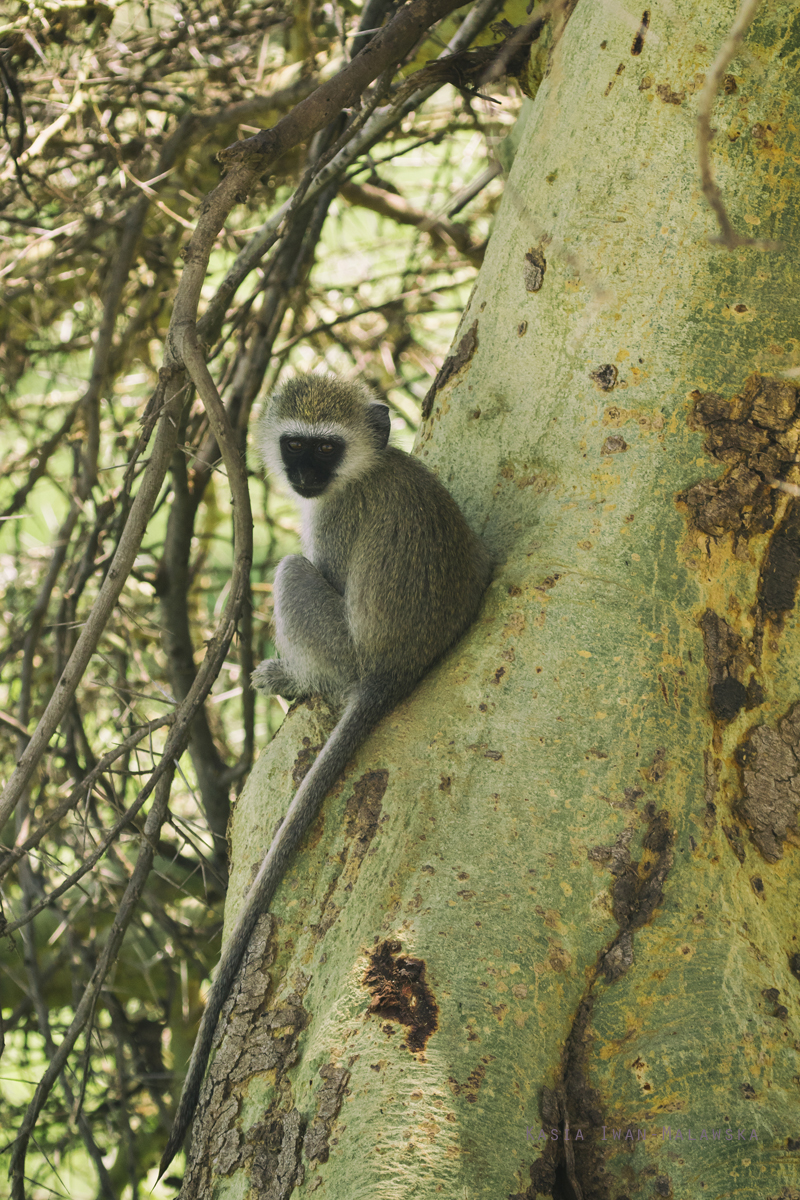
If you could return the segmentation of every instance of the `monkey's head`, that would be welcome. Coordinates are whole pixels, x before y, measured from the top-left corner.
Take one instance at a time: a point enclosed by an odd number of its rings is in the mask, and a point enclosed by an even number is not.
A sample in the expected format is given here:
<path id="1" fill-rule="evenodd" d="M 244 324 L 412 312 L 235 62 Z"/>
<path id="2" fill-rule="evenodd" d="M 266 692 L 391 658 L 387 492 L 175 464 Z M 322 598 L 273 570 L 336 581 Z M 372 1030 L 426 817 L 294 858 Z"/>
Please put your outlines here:
<path id="1" fill-rule="evenodd" d="M 257 426 L 257 442 L 266 465 L 275 473 L 285 478 L 296 493 L 306 499 L 316 498 L 337 485 L 359 477 L 372 468 L 388 442 L 391 421 L 388 408 L 375 400 L 368 388 L 358 383 L 346 383 L 331 375 L 305 374 L 289 380 L 274 392 Z"/>

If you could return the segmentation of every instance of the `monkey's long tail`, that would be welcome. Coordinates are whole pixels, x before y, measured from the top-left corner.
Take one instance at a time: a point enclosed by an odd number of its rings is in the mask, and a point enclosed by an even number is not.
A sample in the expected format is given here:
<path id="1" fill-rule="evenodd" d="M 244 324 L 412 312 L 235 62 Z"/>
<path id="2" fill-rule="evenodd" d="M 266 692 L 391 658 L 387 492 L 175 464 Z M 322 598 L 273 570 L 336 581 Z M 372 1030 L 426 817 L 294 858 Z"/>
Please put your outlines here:
<path id="1" fill-rule="evenodd" d="M 158 1179 L 164 1174 L 183 1142 L 196 1107 L 220 1012 L 227 998 L 259 916 L 266 912 L 291 856 L 314 819 L 324 797 L 340 776 L 350 758 L 385 713 L 389 711 L 407 689 L 394 687 L 386 680 L 370 680 L 360 685 L 358 691 L 348 702 L 341 717 L 314 763 L 299 787 L 245 900 L 235 925 L 225 942 L 200 1024 L 169 1139 L 160 1163 Z"/>

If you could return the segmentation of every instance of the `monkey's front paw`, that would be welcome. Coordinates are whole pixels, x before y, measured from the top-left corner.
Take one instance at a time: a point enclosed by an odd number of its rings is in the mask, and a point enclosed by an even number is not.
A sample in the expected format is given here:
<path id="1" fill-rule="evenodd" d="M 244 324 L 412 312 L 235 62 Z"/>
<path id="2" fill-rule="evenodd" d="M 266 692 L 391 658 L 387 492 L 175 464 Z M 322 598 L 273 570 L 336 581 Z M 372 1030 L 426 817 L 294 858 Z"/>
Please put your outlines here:
<path id="1" fill-rule="evenodd" d="M 281 695 L 288 699 L 296 698 L 299 690 L 296 682 L 284 668 L 280 660 L 276 659 L 269 659 L 261 662 L 252 673 L 251 682 L 254 689 L 265 695 Z"/>

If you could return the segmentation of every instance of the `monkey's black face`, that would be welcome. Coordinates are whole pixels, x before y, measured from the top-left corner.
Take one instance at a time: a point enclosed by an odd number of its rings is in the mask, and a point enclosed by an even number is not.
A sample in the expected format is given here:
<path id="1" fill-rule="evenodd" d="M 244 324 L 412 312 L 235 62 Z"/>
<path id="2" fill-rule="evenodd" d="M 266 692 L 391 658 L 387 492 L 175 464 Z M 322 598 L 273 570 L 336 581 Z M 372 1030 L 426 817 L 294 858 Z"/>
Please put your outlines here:
<path id="1" fill-rule="evenodd" d="M 294 490 L 304 498 L 313 498 L 321 495 L 329 485 L 344 455 L 345 443 L 343 439 L 334 436 L 322 438 L 286 434 L 280 437 L 281 456 L 289 482 Z"/>

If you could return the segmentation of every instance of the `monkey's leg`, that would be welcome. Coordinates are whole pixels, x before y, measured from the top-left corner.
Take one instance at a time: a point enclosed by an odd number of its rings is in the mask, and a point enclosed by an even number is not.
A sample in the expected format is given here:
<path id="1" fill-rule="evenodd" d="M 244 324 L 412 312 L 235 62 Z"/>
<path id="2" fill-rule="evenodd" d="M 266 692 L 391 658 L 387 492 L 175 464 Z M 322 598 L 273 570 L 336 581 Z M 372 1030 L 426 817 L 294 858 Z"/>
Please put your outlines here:
<path id="1" fill-rule="evenodd" d="M 291 697 L 319 693 L 339 703 L 358 679 L 357 656 L 347 623 L 343 597 L 331 587 L 312 563 L 303 556 L 293 555 L 282 559 L 275 577 L 274 594 L 275 645 L 281 656 L 280 661 L 270 660 L 257 669 L 258 679 L 253 681 L 260 691 L 262 678 L 271 688 Z"/>

